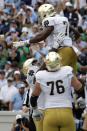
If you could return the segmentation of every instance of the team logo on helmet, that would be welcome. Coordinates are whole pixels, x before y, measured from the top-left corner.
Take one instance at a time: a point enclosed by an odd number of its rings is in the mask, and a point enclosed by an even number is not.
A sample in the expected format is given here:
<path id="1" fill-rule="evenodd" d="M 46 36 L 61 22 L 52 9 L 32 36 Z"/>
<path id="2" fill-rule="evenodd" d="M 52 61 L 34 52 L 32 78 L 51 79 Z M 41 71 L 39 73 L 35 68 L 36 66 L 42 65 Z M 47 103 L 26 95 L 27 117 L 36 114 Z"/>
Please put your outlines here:
<path id="1" fill-rule="evenodd" d="M 27 75 L 27 72 L 30 66 L 32 66 L 32 62 L 36 59 L 35 58 L 31 58 L 27 60 L 23 63 L 23 68 L 22 68 L 24 75 Z"/>
<path id="2" fill-rule="evenodd" d="M 47 17 L 54 15 L 55 13 L 53 5 L 49 4 L 44 4 L 40 6 L 38 10 L 38 15 L 40 18 L 42 20 Z"/>
<path id="3" fill-rule="evenodd" d="M 49 71 L 55 71 L 59 69 L 61 65 L 61 58 L 58 53 L 54 52 L 49 52 L 46 57 L 45 60 L 46 66 Z"/>

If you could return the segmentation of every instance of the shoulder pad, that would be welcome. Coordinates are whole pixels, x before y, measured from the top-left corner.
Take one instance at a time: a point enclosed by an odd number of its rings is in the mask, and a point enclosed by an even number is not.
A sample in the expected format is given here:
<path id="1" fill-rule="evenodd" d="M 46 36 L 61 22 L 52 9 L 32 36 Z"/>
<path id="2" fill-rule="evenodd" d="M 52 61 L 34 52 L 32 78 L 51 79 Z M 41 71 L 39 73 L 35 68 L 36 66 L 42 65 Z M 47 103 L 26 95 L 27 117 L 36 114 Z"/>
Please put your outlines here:
<path id="1" fill-rule="evenodd" d="M 73 68 L 70 66 L 63 66 L 63 68 L 64 72 L 68 75 L 73 74 Z"/>
<path id="2" fill-rule="evenodd" d="M 50 26 L 54 26 L 54 21 L 52 17 L 47 17 L 49 18 L 45 18 L 42 22 L 42 25 L 45 27 Z"/>

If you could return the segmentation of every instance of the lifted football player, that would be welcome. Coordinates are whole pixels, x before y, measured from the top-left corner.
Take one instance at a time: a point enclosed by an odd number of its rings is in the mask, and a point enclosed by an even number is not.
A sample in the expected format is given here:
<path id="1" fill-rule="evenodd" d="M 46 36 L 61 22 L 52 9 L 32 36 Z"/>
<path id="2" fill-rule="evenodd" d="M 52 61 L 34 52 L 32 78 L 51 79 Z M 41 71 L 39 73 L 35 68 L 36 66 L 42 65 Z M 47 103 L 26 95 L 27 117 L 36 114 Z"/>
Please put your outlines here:
<path id="1" fill-rule="evenodd" d="M 60 55 L 62 58 L 62 65 L 68 65 L 73 67 L 74 71 L 75 74 L 76 72 L 76 66 L 77 56 L 73 48 L 72 47 L 72 40 L 69 36 L 69 23 L 67 18 L 66 17 L 62 17 L 55 12 L 54 9 L 53 5 L 49 4 L 44 4 L 40 6 L 38 10 L 38 14 L 44 28 L 44 30 L 34 37 L 31 38 L 29 42 L 31 43 L 29 44 L 33 43 L 37 43 L 48 38 L 48 46 L 50 47 L 51 51 L 57 51 Z M 70 27 L 71 32 L 72 30 L 76 36 L 79 36 L 77 32 L 75 32 L 75 30 L 71 28 Z"/>

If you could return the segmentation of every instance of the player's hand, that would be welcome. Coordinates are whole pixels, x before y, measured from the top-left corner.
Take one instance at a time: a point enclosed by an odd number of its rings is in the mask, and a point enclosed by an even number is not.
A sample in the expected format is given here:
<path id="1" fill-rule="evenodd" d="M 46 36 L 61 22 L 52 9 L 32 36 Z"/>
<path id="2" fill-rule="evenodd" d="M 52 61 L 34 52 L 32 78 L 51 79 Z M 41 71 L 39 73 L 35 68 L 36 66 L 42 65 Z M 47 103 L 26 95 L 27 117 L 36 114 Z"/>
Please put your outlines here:
<path id="1" fill-rule="evenodd" d="M 29 108 L 25 106 L 22 107 L 23 112 L 27 113 L 28 111 L 29 113 Z"/>
<path id="2" fill-rule="evenodd" d="M 41 116 L 43 116 L 43 113 L 38 109 L 34 109 L 33 112 L 32 116 L 36 121 L 40 121 L 41 120 Z"/>
<path id="3" fill-rule="evenodd" d="M 65 37 L 65 33 L 60 33 L 62 32 L 58 33 L 57 40 L 57 41 L 59 45 L 63 42 Z"/>
<path id="4" fill-rule="evenodd" d="M 65 36 L 65 34 L 63 33 L 58 33 L 56 41 L 55 39 L 54 42 L 53 48 L 58 49 L 61 45 L 64 40 Z"/>
<path id="5" fill-rule="evenodd" d="M 78 109 L 78 104 L 75 104 L 75 109 Z"/>
<path id="6" fill-rule="evenodd" d="M 81 97 L 77 99 L 77 103 L 79 108 L 82 109 L 86 107 L 85 99 Z"/>

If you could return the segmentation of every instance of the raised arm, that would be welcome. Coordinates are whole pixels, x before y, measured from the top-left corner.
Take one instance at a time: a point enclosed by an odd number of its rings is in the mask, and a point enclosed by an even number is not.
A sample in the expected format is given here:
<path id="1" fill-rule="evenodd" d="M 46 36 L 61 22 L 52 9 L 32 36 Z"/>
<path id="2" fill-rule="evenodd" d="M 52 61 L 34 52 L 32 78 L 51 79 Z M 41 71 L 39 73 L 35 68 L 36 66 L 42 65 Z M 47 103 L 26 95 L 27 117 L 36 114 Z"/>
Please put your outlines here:
<path id="1" fill-rule="evenodd" d="M 46 30 L 44 30 L 38 34 L 34 37 L 31 38 L 29 42 L 32 43 L 37 43 L 41 41 L 46 39 L 51 33 L 54 29 L 54 27 L 53 26 L 49 26 L 44 29 Z"/>

